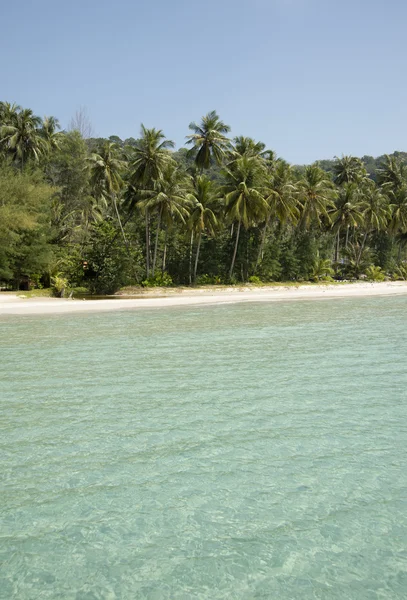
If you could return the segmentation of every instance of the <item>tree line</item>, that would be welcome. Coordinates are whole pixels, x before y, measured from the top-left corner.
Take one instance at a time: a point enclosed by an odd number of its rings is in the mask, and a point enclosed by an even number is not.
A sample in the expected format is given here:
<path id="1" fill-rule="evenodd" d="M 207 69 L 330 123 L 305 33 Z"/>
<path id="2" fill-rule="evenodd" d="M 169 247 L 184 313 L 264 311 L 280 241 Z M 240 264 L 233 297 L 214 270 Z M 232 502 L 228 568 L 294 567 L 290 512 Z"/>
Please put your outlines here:
<path id="1" fill-rule="evenodd" d="M 230 137 L 230 127 L 221 120 L 214 110 L 190 125 L 185 146 L 177 151 L 161 130 L 141 126 L 140 136 L 123 141 L 116 136 L 106 139 L 84 138 L 79 130 L 61 131 L 56 117 L 39 118 L 30 110 L 5 102 L 0 102 L 0 281 L 3 286 L 17 288 L 29 281 L 33 286 L 52 286 L 59 292 L 68 288 L 96 293 L 111 293 L 125 285 L 156 285 L 286 281 L 314 281 L 366 277 L 379 280 L 385 277 L 406 279 L 407 203 L 407 167 L 403 154 L 385 155 L 372 171 L 361 158 L 349 156 L 305 166 L 292 166 L 260 142 L 246 136 Z"/>

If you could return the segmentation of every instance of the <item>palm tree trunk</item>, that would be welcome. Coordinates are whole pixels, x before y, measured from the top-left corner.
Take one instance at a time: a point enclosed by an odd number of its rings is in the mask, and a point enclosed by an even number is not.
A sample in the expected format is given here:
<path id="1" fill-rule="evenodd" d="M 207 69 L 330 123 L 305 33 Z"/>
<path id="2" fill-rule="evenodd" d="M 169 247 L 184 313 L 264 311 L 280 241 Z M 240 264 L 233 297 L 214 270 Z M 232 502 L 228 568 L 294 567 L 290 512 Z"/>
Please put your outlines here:
<path id="1" fill-rule="evenodd" d="M 337 263 L 339 262 L 339 258 L 340 240 L 340 227 L 338 227 L 336 245 L 335 252 L 335 256 L 334 260 L 336 264 Z"/>
<path id="2" fill-rule="evenodd" d="M 346 249 L 348 247 L 349 233 L 349 226 L 347 226 L 346 233 L 345 245 Z"/>
<path id="3" fill-rule="evenodd" d="M 162 270 L 162 274 L 164 274 L 166 267 L 167 246 L 168 233 L 168 229 L 166 225 L 165 230 L 164 251 L 163 252 Z"/>
<path id="4" fill-rule="evenodd" d="M 196 282 L 197 272 L 199 258 L 202 235 L 202 232 L 200 232 L 198 236 L 198 240 L 197 245 L 195 260 L 194 269 L 194 277 L 193 279 L 194 283 Z"/>
<path id="5" fill-rule="evenodd" d="M 128 247 L 128 243 L 122 224 L 118 208 L 116 199 L 115 194 L 112 194 L 112 198 L 114 207 L 119 225 L 122 235 L 126 248 L 129 249 Z"/>
<path id="6" fill-rule="evenodd" d="M 115 194 L 112 194 L 112 198 L 114 207 L 119 225 L 129 259 L 129 260 L 132 265 L 132 260 L 130 251 L 130 247 L 129 242 L 125 234 L 124 230 L 118 209 L 116 198 Z M 138 275 L 137 274 L 135 268 L 133 271 L 136 282 L 139 283 Z"/>
<path id="7" fill-rule="evenodd" d="M 152 275 L 154 278 L 156 264 L 158 245 L 159 235 L 161 227 L 161 225 L 162 207 L 160 207 L 158 211 L 158 219 L 156 233 L 154 252 L 153 259 L 152 271 Z"/>
<path id="8" fill-rule="evenodd" d="M 262 234 L 261 239 L 259 250 L 256 263 L 254 272 L 256 273 L 258 267 L 260 263 L 263 258 L 264 252 L 264 246 L 265 242 L 266 234 L 269 224 L 271 215 L 269 215 L 265 223 Z"/>
<path id="9" fill-rule="evenodd" d="M 245 268 L 244 281 L 247 281 L 248 277 L 249 269 L 249 248 L 250 234 L 248 231 L 246 234 L 246 255 Z"/>
<path id="10" fill-rule="evenodd" d="M 364 235 L 360 249 L 358 255 L 357 259 L 356 266 L 359 266 L 362 255 L 365 245 L 368 234 L 368 231 L 366 231 Z"/>
<path id="11" fill-rule="evenodd" d="M 194 232 L 195 231 L 191 230 L 190 250 L 189 259 L 189 283 L 191 286 L 192 282 L 192 262 L 193 250 Z"/>
<path id="12" fill-rule="evenodd" d="M 150 240 L 149 219 L 149 213 L 147 208 L 146 211 L 145 215 L 146 245 L 146 274 L 148 280 L 150 273 Z"/>
<path id="13" fill-rule="evenodd" d="M 235 245 L 233 254 L 232 261 L 229 273 L 229 278 L 230 280 L 232 276 L 235 263 L 238 245 L 240 233 L 241 223 L 239 220 L 238 224 L 238 228 L 237 228 Z"/>

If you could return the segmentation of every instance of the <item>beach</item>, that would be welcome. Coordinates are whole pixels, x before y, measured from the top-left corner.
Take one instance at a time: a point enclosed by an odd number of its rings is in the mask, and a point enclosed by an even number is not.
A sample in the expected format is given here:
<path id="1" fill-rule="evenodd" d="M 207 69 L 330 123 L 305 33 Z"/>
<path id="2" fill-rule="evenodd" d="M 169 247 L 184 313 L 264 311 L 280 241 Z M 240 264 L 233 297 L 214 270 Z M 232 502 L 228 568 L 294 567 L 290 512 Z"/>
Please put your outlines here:
<path id="1" fill-rule="evenodd" d="M 150 290 L 139 290 L 127 296 L 123 295 L 115 296 L 105 299 L 94 299 L 28 298 L 8 292 L 0 293 L 0 316 L 9 315 L 31 315 L 62 314 L 82 312 L 94 312 L 149 308 L 162 308 L 176 306 L 223 304 L 247 302 L 266 302 L 304 300 L 317 300 L 333 298 L 346 298 L 380 296 L 390 296 L 407 294 L 407 282 L 403 281 L 390 282 L 364 282 L 286 286 L 282 285 L 270 286 L 257 286 L 194 288 L 174 288 Z"/>

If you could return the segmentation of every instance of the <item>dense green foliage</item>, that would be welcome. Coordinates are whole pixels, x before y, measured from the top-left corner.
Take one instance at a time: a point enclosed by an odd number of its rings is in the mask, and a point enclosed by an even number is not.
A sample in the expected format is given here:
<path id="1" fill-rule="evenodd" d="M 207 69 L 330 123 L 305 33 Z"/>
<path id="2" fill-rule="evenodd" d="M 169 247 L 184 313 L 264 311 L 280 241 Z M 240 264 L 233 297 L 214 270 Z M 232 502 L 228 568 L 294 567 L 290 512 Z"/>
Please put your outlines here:
<path id="1" fill-rule="evenodd" d="M 159 130 L 141 127 L 140 138 L 83 139 L 79 131 L 62 132 L 56 119 L 52 117 L 41 119 L 28 110 L 2 101 L 0 107 L 0 284 L 10 287 L 52 285 L 58 294 L 66 289 L 85 288 L 93 293 L 111 293 L 126 284 L 161 285 L 176 284 L 322 280 L 365 277 L 376 281 L 388 277 L 407 279 L 405 243 L 407 239 L 407 154 L 398 152 L 375 159 L 346 156 L 305 166 L 291 166 L 260 142 L 244 136 L 228 139 L 229 128 L 213 110 L 198 123 L 190 123 L 185 148 L 173 151 L 174 144 Z"/>

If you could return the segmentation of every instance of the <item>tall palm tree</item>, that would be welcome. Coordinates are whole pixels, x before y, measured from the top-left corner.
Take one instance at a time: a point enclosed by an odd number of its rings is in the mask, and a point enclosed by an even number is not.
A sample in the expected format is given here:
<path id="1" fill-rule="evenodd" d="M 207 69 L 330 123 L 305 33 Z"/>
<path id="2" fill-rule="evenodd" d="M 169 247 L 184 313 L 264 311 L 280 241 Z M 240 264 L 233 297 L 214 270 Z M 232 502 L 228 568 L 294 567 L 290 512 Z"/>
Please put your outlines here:
<path id="1" fill-rule="evenodd" d="M 306 167 L 303 177 L 298 184 L 298 196 L 301 206 L 300 225 L 306 228 L 310 227 L 310 225 L 321 226 L 321 219 L 325 219 L 329 223 L 330 221 L 328 209 L 334 206 L 333 200 L 335 196 L 333 185 L 326 172 L 314 164 Z"/>
<path id="2" fill-rule="evenodd" d="M 155 188 L 150 195 L 140 201 L 140 208 L 150 211 L 156 210 L 157 214 L 157 221 L 155 242 L 151 275 L 154 277 L 157 260 L 157 255 L 159 236 L 163 224 L 165 228 L 165 238 L 162 271 L 166 270 L 165 269 L 167 244 L 167 235 L 168 229 L 173 222 L 177 221 L 185 224 L 186 220 L 189 215 L 189 208 L 191 204 L 191 199 L 189 195 L 190 185 L 190 178 L 178 167 L 174 161 L 170 161 L 164 168 L 161 178 L 155 181 Z"/>
<path id="3" fill-rule="evenodd" d="M 221 164 L 226 153 L 230 146 L 230 142 L 226 135 L 230 130 L 230 127 L 221 121 L 216 111 L 212 111 L 203 117 L 199 125 L 194 122 L 190 123 L 189 127 L 194 133 L 187 137 L 187 144 L 191 145 L 196 153 L 195 158 L 195 162 L 198 168 L 202 171 L 209 168 L 212 158 L 217 164 Z"/>
<path id="4" fill-rule="evenodd" d="M 388 191 L 387 195 L 389 199 L 390 205 L 391 217 L 388 226 L 389 233 L 395 234 L 399 244 L 399 251 L 398 258 L 400 262 L 402 249 L 405 242 L 405 235 L 407 232 L 407 185 L 402 185 L 397 189 Z M 385 189 L 384 185 L 381 189 Z"/>
<path id="5" fill-rule="evenodd" d="M 391 210 L 388 199 L 381 191 L 373 181 L 367 180 L 361 191 L 361 201 L 360 206 L 363 218 L 363 225 L 365 230 L 360 250 L 360 254 L 359 261 L 363 252 L 368 235 L 375 231 L 381 231 L 385 230 L 391 217 Z"/>
<path id="6" fill-rule="evenodd" d="M 398 157 L 385 155 L 377 172 L 377 182 L 382 187 L 385 192 L 396 192 L 407 184 L 407 166 Z"/>
<path id="7" fill-rule="evenodd" d="M 191 231 L 190 256 L 190 271 L 189 275 L 190 283 L 196 282 L 198 264 L 202 237 L 203 232 L 214 236 L 218 223 L 217 218 L 213 209 L 216 202 L 220 200 L 219 195 L 219 191 L 213 182 L 206 176 L 200 175 L 195 178 L 193 190 L 191 194 L 194 204 L 189 219 L 188 224 Z M 193 274 L 192 277 L 192 255 L 194 236 L 196 236 L 197 241 Z"/>
<path id="8" fill-rule="evenodd" d="M 162 130 L 158 130 L 154 128 L 148 129 L 142 123 L 141 128 L 141 136 L 131 148 L 129 181 L 136 194 L 132 197 L 136 198 L 140 196 L 145 199 L 153 195 L 157 183 L 162 179 L 164 171 L 172 160 L 169 149 L 174 147 L 174 143 L 170 140 L 167 140 Z M 150 208 L 147 202 L 140 202 L 139 205 L 144 210 L 145 218 L 146 258 L 146 269 L 147 279 L 150 275 Z"/>
<path id="9" fill-rule="evenodd" d="M 232 278 L 238 248 L 241 226 L 247 229 L 252 225 L 257 223 L 263 221 L 267 214 L 269 206 L 264 196 L 265 179 L 266 175 L 264 166 L 257 157 L 243 156 L 233 162 L 225 171 L 226 184 L 225 187 L 225 205 L 227 218 L 233 223 L 237 222 L 237 227 L 235 243 L 229 274 L 229 278 Z"/>
<path id="10" fill-rule="evenodd" d="M 91 184 L 96 198 L 112 202 L 120 229 L 127 249 L 129 251 L 128 241 L 124 231 L 117 203 L 117 199 L 120 191 L 123 185 L 122 173 L 126 167 L 126 162 L 121 158 L 120 149 L 117 145 L 111 142 L 105 142 L 100 149 L 99 153 L 94 153 L 89 157 L 88 162 L 91 174 Z"/>
<path id="11" fill-rule="evenodd" d="M 373 181 L 368 180 L 361 190 L 361 209 L 363 214 L 364 224 L 367 233 L 374 231 L 383 231 L 386 227 L 390 217 L 391 217 L 391 211 L 388 199 L 381 191 Z"/>
<path id="12" fill-rule="evenodd" d="M 345 183 L 340 189 L 334 206 L 328 211 L 332 224 L 333 231 L 336 231 L 337 240 L 335 254 L 335 262 L 339 261 L 339 247 L 341 231 L 345 229 L 346 233 L 345 249 L 348 245 L 349 229 L 358 227 L 362 225 L 364 221 L 362 210 L 360 189 L 356 183 Z"/>
<path id="13" fill-rule="evenodd" d="M 291 166 L 283 160 L 279 159 L 272 162 L 267 161 L 266 198 L 269 208 L 263 229 L 256 266 L 259 264 L 263 257 L 263 253 L 266 236 L 268 228 L 272 219 L 276 219 L 283 224 L 290 222 L 294 224 L 298 221 L 299 215 L 298 203 L 293 175 Z"/>
<path id="14" fill-rule="evenodd" d="M 333 167 L 334 179 L 335 184 L 340 185 L 359 182 L 367 177 L 367 172 L 363 162 L 360 158 L 349 156 L 342 156 L 341 158 L 335 157 L 335 162 Z"/>
<path id="15" fill-rule="evenodd" d="M 61 138 L 63 134 L 59 132 L 60 126 L 58 119 L 52 116 L 48 117 L 44 117 L 42 122 L 41 133 L 42 137 L 46 140 L 49 150 L 59 149 L 60 145 Z"/>
<path id="16" fill-rule="evenodd" d="M 0 102 L 0 126 L 5 125 L 15 124 L 16 119 L 18 113 L 22 110 L 21 106 L 20 106 L 15 103 L 4 102 Z"/>
<path id="17" fill-rule="evenodd" d="M 389 224 L 389 228 L 392 233 L 403 233 L 407 232 L 407 185 L 402 185 L 397 191 L 393 191 L 389 193 L 391 215 L 391 219 Z"/>
<path id="18" fill-rule="evenodd" d="M 10 153 L 15 161 L 19 161 L 22 170 L 26 161 L 30 158 L 37 162 L 47 149 L 47 144 L 41 135 L 41 129 L 42 122 L 39 116 L 34 115 L 32 109 L 23 109 L 15 112 L 9 124 L 2 125 L 0 128 L 0 142 Z"/>
<path id="19" fill-rule="evenodd" d="M 232 158 L 237 158 L 244 155 L 251 156 L 265 156 L 269 151 L 266 150 L 266 145 L 262 142 L 256 142 L 253 138 L 244 136 L 238 136 L 233 139 L 233 143 Z"/>

